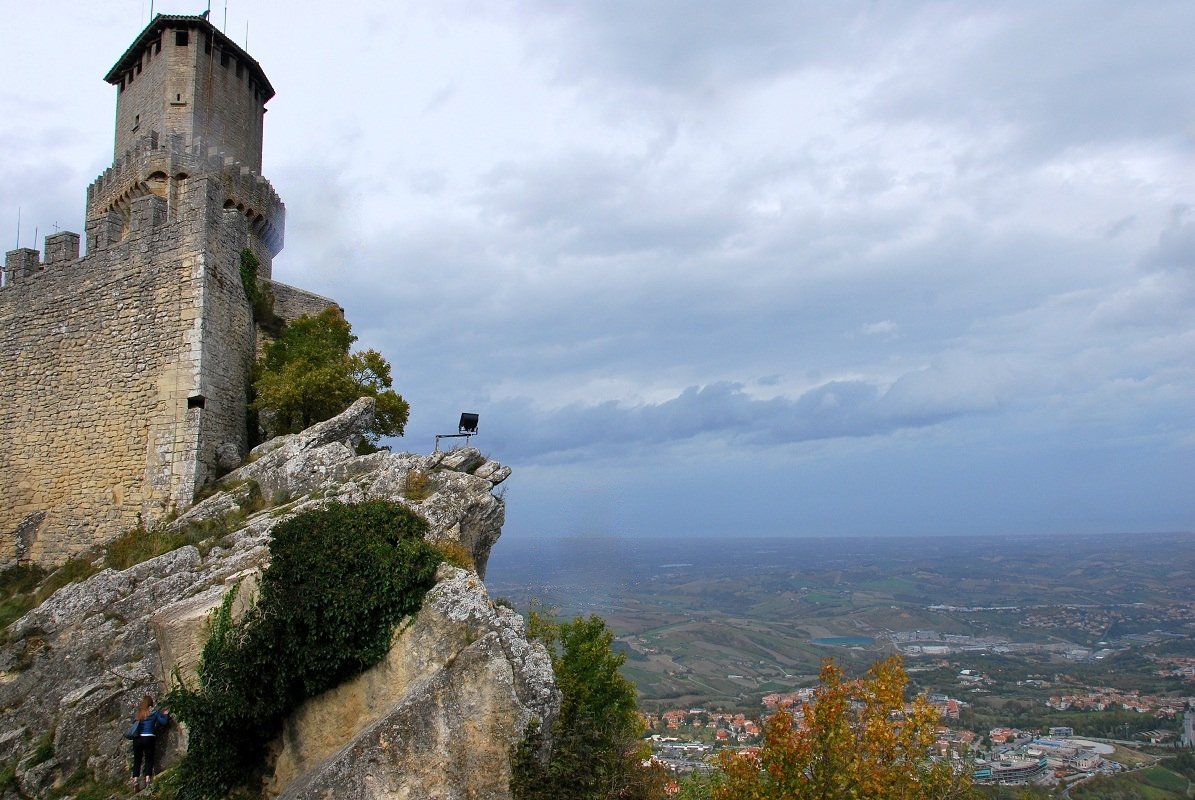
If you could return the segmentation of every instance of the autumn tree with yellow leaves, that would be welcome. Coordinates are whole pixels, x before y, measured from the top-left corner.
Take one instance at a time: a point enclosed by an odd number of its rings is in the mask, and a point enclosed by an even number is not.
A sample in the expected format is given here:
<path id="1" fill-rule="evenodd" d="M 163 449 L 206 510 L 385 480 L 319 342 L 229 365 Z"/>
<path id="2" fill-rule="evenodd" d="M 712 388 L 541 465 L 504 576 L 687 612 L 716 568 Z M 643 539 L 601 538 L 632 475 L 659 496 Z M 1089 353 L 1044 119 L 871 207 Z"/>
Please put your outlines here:
<path id="1" fill-rule="evenodd" d="M 922 694 L 906 705 L 904 695 L 908 680 L 899 655 L 876 663 L 861 680 L 846 680 L 842 670 L 830 660 L 823 665 L 814 698 L 796 713 L 784 707 L 765 723 L 763 744 L 757 755 L 722 753 L 720 764 L 723 773 L 712 788 L 712 800 L 952 800 L 975 797 L 966 771 L 956 772 L 947 761 L 930 759 L 939 713 Z"/>

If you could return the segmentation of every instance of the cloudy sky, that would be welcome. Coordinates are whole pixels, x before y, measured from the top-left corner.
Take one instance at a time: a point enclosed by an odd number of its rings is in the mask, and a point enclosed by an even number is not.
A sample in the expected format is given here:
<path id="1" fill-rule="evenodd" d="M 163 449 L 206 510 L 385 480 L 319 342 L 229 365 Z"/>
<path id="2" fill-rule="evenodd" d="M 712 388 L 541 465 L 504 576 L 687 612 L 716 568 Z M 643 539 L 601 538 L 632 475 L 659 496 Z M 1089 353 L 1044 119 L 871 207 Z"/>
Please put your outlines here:
<path id="1" fill-rule="evenodd" d="M 1195 5 L 1188 1 L 1001 3 L 726 1 L 326 2 L 230 0 L 226 31 L 260 61 L 278 92 L 267 113 L 264 172 L 287 203 L 287 242 L 274 276 L 339 300 L 364 345 L 382 350 L 414 412 L 400 448 L 423 452 L 467 410 L 481 413 L 480 448 L 517 470 L 509 482 L 507 536 L 1011 534 L 1195 530 L 1195 190 Z M 85 187 L 111 160 L 115 90 L 101 78 L 147 21 L 150 0 L 0 0 L 9 79 L 0 87 L 0 229 L 13 247 L 19 206 L 24 247 L 54 227 L 81 230 Z M 200 13 L 206 0 L 156 0 L 158 13 Z M 213 1 L 212 20 L 224 25 L 223 0 Z"/>

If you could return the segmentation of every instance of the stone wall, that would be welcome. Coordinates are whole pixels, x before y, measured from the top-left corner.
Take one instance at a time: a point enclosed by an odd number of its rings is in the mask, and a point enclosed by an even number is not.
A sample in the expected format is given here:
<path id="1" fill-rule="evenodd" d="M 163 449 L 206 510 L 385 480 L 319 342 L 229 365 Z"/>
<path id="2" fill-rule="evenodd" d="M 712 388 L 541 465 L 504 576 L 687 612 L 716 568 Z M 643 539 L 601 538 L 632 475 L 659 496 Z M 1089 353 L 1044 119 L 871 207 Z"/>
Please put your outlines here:
<path id="1" fill-rule="evenodd" d="M 340 308 L 336 302 L 328 298 L 285 284 L 272 280 L 268 282 L 268 287 L 275 297 L 274 313 L 283 319 L 289 321 L 295 320 L 304 315 L 311 316 L 317 315 L 330 307 Z"/>
<path id="2" fill-rule="evenodd" d="M 218 176 L 198 176 L 179 181 L 175 205 L 153 193 L 129 200 L 127 218 L 115 211 L 88 220 L 88 256 L 11 273 L 0 297 L 0 428 L 0 564 L 19 558 L 52 565 L 94 544 L 106 541 L 140 522 L 151 523 L 190 502 L 197 487 L 212 474 L 218 445 L 228 441 L 245 451 L 245 401 L 254 341 L 251 313 L 239 277 L 239 252 L 249 243 L 249 221 L 240 212 L 223 209 L 226 191 Z M 63 245 L 55 241 L 46 248 L 60 253 Z"/>
<path id="3" fill-rule="evenodd" d="M 118 88 L 118 93 L 114 145 L 115 160 L 132 147 L 133 143 L 151 131 L 165 132 L 172 129 L 167 125 L 167 108 L 175 112 L 186 105 L 166 106 L 167 86 L 174 86 L 173 76 L 186 74 L 188 50 L 173 47 L 173 40 L 165 36 L 165 43 L 161 37 L 144 50 L 141 58 L 126 74 Z"/>
<path id="4" fill-rule="evenodd" d="M 241 163 L 255 171 L 261 171 L 265 98 L 252 70 L 238 52 L 239 48 L 228 47 L 226 42 L 213 34 L 201 34 L 197 29 L 193 37 L 203 39 L 211 45 L 210 52 L 199 54 L 195 83 L 195 113 L 193 135 L 201 136 Z"/>

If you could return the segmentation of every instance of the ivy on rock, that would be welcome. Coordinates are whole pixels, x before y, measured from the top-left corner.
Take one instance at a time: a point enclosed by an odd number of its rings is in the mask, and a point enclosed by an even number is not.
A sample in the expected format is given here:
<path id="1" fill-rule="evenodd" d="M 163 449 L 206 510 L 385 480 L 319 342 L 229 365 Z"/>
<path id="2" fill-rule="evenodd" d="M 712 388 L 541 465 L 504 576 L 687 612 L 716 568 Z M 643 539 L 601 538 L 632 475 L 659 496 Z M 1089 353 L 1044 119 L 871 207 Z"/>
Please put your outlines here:
<path id="1" fill-rule="evenodd" d="M 197 688 L 175 687 L 165 702 L 188 727 L 189 749 L 179 766 L 176 796 L 181 800 L 205 800 L 222 797 L 259 771 L 266 743 L 278 733 L 286 716 L 305 700 L 335 686 L 379 662 L 389 649 L 394 629 L 403 618 L 418 611 L 444 554 L 423 540 L 428 523 L 405 506 L 379 501 L 353 505 L 335 504 L 288 519 L 273 530 L 270 565 L 262 574 L 257 601 L 239 622 L 231 618 L 235 590 L 228 595 L 214 617 L 211 634 L 202 654 Z"/>

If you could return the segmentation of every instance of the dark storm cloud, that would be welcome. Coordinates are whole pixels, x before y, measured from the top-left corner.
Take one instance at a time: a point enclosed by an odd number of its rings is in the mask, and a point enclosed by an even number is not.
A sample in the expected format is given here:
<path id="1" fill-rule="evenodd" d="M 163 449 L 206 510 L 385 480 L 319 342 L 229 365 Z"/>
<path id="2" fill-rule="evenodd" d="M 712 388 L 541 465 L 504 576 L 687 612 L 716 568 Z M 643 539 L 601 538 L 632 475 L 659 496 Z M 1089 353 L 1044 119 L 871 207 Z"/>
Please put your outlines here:
<path id="1" fill-rule="evenodd" d="M 554 409 L 536 409 L 528 399 L 515 399 L 492 404 L 488 410 L 498 429 L 492 432 L 502 450 L 522 459 L 573 460 L 707 437 L 733 441 L 745 446 L 788 444 L 838 438 L 870 437 L 905 429 L 931 426 L 963 414 L 996 410 L 1002 403 L 993 386 L 970 396 L 944 394 L 950 391 L 930 369 L 908 375 L 886 390 L 864 381 L 832 381 L 793 397 L 754 398 L 742 384 L 727 382 L 688 387 L 677 396 L 660 402 L 630 405 L 613 401 L 594 404 L 574 404 Z"/>

